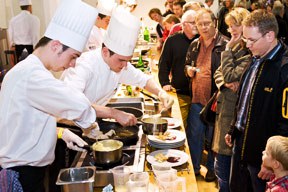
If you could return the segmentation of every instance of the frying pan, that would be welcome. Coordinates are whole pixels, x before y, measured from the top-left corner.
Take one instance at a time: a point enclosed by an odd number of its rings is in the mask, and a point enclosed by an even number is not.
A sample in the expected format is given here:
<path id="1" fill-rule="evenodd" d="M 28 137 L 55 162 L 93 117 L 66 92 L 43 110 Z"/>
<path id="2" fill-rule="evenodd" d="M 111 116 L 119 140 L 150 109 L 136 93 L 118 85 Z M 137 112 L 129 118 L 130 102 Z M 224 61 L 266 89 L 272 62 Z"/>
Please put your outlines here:
<path id="1" fill-rule="evenodd" d="M 139 127 L 135 125 L 136 126 L 130 126 L 124 127 L 118 123 L 117 122 L 99 121 L 98 124 L 100 128 L 100 132 L 101 130 L 104 134 L 106 133 L 112 129 L 116 132 L 116 135 L 114 135 L 109 139 L 114 139 L 123 142 L 124 146 L 133 145 L 138 141 L 138 137 Z"/>
<path id="2" fill-rule="evenodd" d="M 139 109 L 132 107 L 114 107 L 115 109 L 126 112 L 126 113 L 130 113 L 134 115 L 137 119 L 141 119 L 143 115 L 143 111 Z"/>

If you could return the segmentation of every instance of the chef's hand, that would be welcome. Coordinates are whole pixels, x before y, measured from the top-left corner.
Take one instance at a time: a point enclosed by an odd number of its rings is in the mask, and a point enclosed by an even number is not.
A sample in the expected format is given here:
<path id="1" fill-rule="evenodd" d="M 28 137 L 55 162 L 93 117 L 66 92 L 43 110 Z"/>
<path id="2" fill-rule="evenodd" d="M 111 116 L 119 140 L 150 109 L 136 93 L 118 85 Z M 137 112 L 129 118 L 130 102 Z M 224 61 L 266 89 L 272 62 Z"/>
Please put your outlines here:
<path id="1" fill-rule="evenodd" d="M 171 108 L 174 102 L 174 100 L 166 91 L 162 90 L 158 93 L 158 96 L 163 105 L 163 107 L 167 109 Z"/>
<path id="2" fill-rule="evenodd" d="M 263 166 L 263 163 L 261 166 L 261 169 L 259 173 L 258 172 L 258 177 L 264 180 L 269 180 L 271 177 L 273 173 L 272 170 L 268 169 L 267 167 Z"/>
<path id="3" fill-rule="evenodd" d="M 76 151 L 86 151 L 83 149 L 79 147 L 82 147 L 85 145 L 88 145 L 85 141 L 75 134 L 68 129 L 64 129 L 62 135 L 62 140 L 64 140 L 67 145 L 68 148 Z"/>
<path id="4" fill-rule="evenodd" d="M 125 127 L 126 126 L 132 126 L 136 124 L 137 123 L 137 119 L 133 114 L 124 112 L 119 110 L 115 109 L 114 114 L 114 119 L 123 126 Z"/>

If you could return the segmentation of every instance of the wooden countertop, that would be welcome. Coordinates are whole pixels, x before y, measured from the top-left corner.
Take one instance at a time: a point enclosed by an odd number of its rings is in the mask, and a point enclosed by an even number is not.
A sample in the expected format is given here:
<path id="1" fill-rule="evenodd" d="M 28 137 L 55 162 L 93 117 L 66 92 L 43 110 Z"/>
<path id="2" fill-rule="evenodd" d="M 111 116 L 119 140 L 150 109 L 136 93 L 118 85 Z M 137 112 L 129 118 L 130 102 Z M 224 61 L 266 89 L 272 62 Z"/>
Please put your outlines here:
<path id="1" fill-rule="evenodd" d="M 193 192 L 198 192 L 197 184 L 195 176 L 192 162 L 191 158 L 190 158 L 189 158 L 187 166 L 183 170 L 181 166 L 175 168 L 178 170 L 177 176 L 184 177 L 186 178 L 186 191 Z M 169 93 L 174 99 L 174 104 L 172 108 L 172 112 L 171 116 L 175 118 L 180 119 L 182 123 L 181 126 L 180 130 L 184 132 L 185 133 L 183 126 L 182 118 L 178 101 L 176 93 L 171 92 Z M 150 176 L 150 184 L 149 189 L 156 192 L 158 189 L 153 173 L 151 170 L 151 166 L 146 160 L 144 170 L 148 172 Z M 179 150 L 184 150 L 189 156 L 190 157 L 190 153 L 187 141 L 186 139 L 184 146 Z M 147 152 L 150 152 L 151 148 L 152 147 L 147 146 L 146 148 Z"/>

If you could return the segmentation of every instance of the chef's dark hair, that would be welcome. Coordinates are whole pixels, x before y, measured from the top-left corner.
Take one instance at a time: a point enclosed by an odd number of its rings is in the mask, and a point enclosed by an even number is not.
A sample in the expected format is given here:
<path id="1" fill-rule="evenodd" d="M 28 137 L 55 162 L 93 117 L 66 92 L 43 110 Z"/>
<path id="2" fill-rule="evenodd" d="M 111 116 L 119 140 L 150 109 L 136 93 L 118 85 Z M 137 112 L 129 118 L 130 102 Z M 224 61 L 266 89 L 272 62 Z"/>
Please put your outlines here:
<path id="1" fill-rule="evenodd" d="M 107 47 L 108 51 L 109 49 L 110 56 L 114 55 L 116 53 L 112 51 Z M 106 47 L 104 43 L 102 43 L 102 48 Z"/>
<path id="2" fill-rule="evenodd" d="M 30 5 L 22 5 L 24 6 L 20 6 L 21 10 L 28 10 L 29 6 L 32 6 Z"/>
<path id="3" fill-rule="evenodd" d="M 100 17 L 102 19 L 108 16 L 100 13 L 99 12 L 98 17 Z"/>
<path id="4" fill-rule="evenodd" d="M 52 39 L 49 38 L 45 36 L 41 38 L 36 45 L 35 48 L 36 49 L 40 47 L 42 47 L 48 44 Z M 69 48 L 69 47 L 63 44 L 62 45 L 62 50 L 63 52 Z"/>

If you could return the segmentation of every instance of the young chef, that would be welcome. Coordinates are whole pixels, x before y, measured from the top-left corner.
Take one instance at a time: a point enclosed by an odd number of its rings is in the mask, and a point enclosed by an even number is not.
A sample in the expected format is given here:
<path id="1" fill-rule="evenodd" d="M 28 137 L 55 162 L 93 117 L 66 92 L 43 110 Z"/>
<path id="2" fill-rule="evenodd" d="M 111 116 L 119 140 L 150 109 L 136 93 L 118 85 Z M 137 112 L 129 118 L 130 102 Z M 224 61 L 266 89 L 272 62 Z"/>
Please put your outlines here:
<path id="1" fill-rule="evenodd" d="M 78 0 L 63 0 L 60 5 L 50 23 L 43 37 L 36 46 L 35 51 L 24 60 L 11 69 L 6 75 L 3 81 L 0 94 L 0 169 L 4 169 L 0 172 L 10 170 L 15 175 L 19 174 L 19 179 L 24 191 L 45 191 L 43 183 L 45 168 L 54 161 L 54 151 L 57 139 L 56 124 L 56 117 L 60 117 L 72 120 L 78 125 L 83 128 L 87 128 L 95 122 L 96 114 L 89 101 L 84 94 L 68 86 L 62 81 L 55 79 L 50 71 L 60 71 L 75 65 L 75 59 L 79 56 L 85 45 L 92 27 L 96 19 L 97 15 L 96 9 Z M 67 129 L 58 131 L 58 138 L 61 138 L 66 142 L 68 147 L 75 150 L 80 149 L 75 145 L 82 146 L 86 143 Z"/>
<path id="2" fill-rule="evenodd" d="M 111 108 L 107 108 L 103 107 L 115 93 L 115 91 L 120 83 L 138 86 L 147 90 L 154 94 L 158 95 L 163 104 L 164 107 L 168 109 L 173 105 L 174 100 L 154 81 L 153 77 L 145 74 L 131 65 L 129 61 L 132 57 L 138 36 L 140 25 L 140 21 L 135 17 L 121 7 L 119 7 L 113 11 L 107 32 L 104 38 L 104 42 L 101 48 L 84 53 L 77 59 L 75 68 L 66 70 L 63 74 L 62 79 L 69 85 L 83 92 L 91 102 L 97 105 L 96 107 L 97 117 L 102 113 L 115 115 Z M 125 120 L 127 125 L 133 125 L 137 122 L 135 117 L 128 119 L 126 114 L 122 114 L 122 121 Z"/>
<path id="3" fill-rule="evenodd" d="M 90 36 L 86 45 L 85 51 L 86 50 L 92 50 L 98 48 L 102 46 L 104 36 L 110 21 L 111 14 L 113 9 L 116 5 L 115 0 L 98 0 L 97 7 L 97 9 L 99 13 L 94 26 L 93 27 Z"/>
<path id="4" fill-rule="evenodd" d="M 21 12 L 10 20 L 8 30 L 9 45 L 12 50 L 13 46 L 15 46 L 16 56 L 16 62 L 19 62 L 19 60 L 24 49 L 26 49 L 29 55 L 33 52 L 33 46 L 35 46 L 38 41 L 40 37 L 40 22 L 39 18 L 33 15 L 32 14 L 32 4 L 31 0 L 19 0 L 19 4 L 21 9 Z"/>

